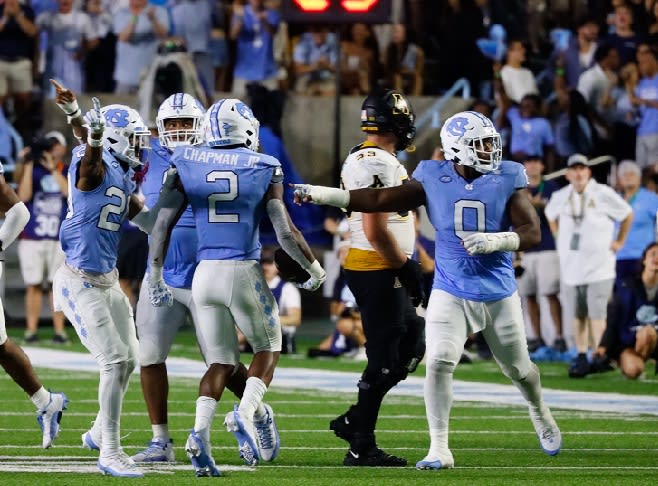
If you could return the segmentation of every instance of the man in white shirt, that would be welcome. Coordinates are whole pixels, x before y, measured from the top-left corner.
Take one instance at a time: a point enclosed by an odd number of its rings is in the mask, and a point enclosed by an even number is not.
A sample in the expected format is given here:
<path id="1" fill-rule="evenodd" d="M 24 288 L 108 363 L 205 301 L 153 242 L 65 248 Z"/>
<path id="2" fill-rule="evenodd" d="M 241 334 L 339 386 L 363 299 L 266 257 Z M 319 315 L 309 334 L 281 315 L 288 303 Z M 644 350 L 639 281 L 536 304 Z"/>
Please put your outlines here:
<path id="1" fill-rule="evenodd" d="M 575 339 L 578 355 L 575 361 L 569 368 L 569 377 L 584 377 L 591 371 L 586 355 L 589 343 L 596 348 L 605 329 L 607 314 L 607 303 L 612 291 L 615 276 L 616 252 L 624 245 L 632 220 L 632 210 L 629 204 L 610 187 L 592 180 L 587 158 L 580 154 L 573 154 L 567 161 L 567 178 L 571 184 L 554 193 L 545 208 L 545 214 L 557 243 L 557 249 L 560 260 L 561 289 L 567 316 L 573 316 Z M 621 223 L 615 239 L 615 221 Z"/>
<path id="2" fill-rule="evenodd" d="M 533 74 L 529 69 L 522 67 L 522 63 L 526 61 L 525 54 L 526 50 L 523 44 L 520 40 L 511 40 L 508 47 L 506 63 L 499 72 L 494 69 L 494 77 L 499 77 L 502 81 L 505 92 L 510 99 L 516 103 L 520 103 L 522 98 L 528 94 L 537 94 L 538 92 L 536 81 Z"/>
<path id="3" fill-rule="evenodd" d="M 617 79 L 620 62 L 619 56 L 617 50 L 609 44 L 603 44 L 598 46 L 595 52 L 594 57 L 595 64 L 590 68 L 582 73 L 578 81 L 577 89 L 583 96 L 587 102 L 596 112 L 600 116 L 607 122 L 611 122 L 614 114 L 616 101 L 614 98 L 613 90 L 617 84 Z"/>

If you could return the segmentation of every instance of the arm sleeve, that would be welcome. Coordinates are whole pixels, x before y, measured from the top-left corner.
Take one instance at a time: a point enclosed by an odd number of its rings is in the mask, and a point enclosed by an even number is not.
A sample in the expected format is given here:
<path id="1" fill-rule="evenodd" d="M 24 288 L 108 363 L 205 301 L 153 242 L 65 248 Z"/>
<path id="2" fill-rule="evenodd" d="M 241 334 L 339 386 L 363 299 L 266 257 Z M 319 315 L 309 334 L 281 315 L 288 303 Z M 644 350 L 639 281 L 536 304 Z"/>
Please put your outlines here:
<path id="1" fill-rule="evenodd" d="M 313 262 L 309 261 L 299 247 L 293 235 L 289 225 L 285 207 L 280 199 L 271 199 L 267 201 L 266 208 L 269 217 L 271 221 L 276 234 L 277 240 L 285 252 L 302 266 L 306 270 L 311 274 L 310 269 Z"/>

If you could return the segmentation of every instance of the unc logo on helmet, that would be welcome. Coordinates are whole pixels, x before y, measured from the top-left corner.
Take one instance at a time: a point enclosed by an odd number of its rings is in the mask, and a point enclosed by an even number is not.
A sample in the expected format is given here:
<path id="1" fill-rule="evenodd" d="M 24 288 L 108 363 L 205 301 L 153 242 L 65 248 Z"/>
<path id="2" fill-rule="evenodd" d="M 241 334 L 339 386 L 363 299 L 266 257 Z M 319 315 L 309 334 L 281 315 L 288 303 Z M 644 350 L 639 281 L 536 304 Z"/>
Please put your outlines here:
<path id="1" fill-rule="evenodd" d="M 127 127 L 130 121 L 128 111 L 124 109 L 113 108 L 106 111 L 104 115 L 107 124 L 119 128 L 123 128 Z"/>
<path id="2" fill-rule="evenodd" d="M 445 122 L 440 133 L 441 142 L 446 158 L 461 165 L 472 167 L 479 172 L 485 173 L 493 171 L 499 167 L 502 154 L 502 145 L 500 135 L 495 128 L 491 120 L 479 113 L 470 111 L 465 111 L 454 115 Z"/>
<path id="3" fill-rule="evenodd" d="M 238 99 L 222 99 L 211 106 L 206 114 L 203 126 L 206 142 L 210 147 L 233 146 L 243 146 L 252 150 L 257 150 L 258 146 L 259 122 L 254 116 L 252 111 L 245 103 Z"/>

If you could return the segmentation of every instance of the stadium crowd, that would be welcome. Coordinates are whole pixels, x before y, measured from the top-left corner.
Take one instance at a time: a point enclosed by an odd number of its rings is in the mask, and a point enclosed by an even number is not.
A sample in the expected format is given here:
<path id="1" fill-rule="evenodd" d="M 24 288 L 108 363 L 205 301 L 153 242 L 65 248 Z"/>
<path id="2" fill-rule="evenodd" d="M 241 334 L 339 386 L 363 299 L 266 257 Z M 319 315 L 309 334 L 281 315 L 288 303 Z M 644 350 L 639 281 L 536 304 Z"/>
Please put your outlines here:
<path id="1" fill-rule="evenodd" d="M 462 124 L 474 123 L 500 142 L 500 158 L 521 163 L 509 191 L 513 230 L 525 226 L 528 208 L 539 217 L 540 244 L 528 233 L 513 245 L 514 232 L 495 233 L 504 242 L 460 238 L 471 255 L 514 250 L 516 279 L 529 323 L 529 340 L 508 356 L 495 330 L 471 323 L 462 330 L 483 357 L 492 357 L 484 340 L 493 342 L 493 354 L 526 398 L 544 451 L 553 456 L 562 447 L 558 428 L 542 401 L 537 368 L 526 359 L 526 344 L 532 361 L 568 361 L 568 375 L 576 379 L 617 368 L 631 380 L 642 376 L 646 361 L 658 359 L 658 251 L 658 0 L 633 0 L 612 2 L 455 0 L 436 3 L 428 0 L 395 1 L 391 25 L 352 24 L 339 30 L 323 25 L 285 25 L 277 1 L 145 0 L 2 0 L 0 8 L 0 161 L 15 192 L 2 205 L 24 204 L 31 213 L 19 238 L 19 261 L 25 286 L 26 343 L 36 343 L 43 293 L 56 291 L 53 313 L 54 343 L 67 344 L 64 313 L 85 343 L 86 331 L 75 300 L 91 285 L 108 293 L 108 318 L 126 335 L 124 350 L 86 343 L 101 365 L 100 410 L 94 426 L 81 437 L 86 447 L 101 450 L 100 470 L 113 475 L 139 476 L 134 462 L 173 461 L 172 443 L 166 424 L 166 374 L 165 359 L 176 331 L 137 342 L 130 320 L 135 306 L 139 338 L 155 325 L 139 307 L 178 303 L 181 322 L 190 317 L 207 340 L 199 344 L 209 367 L 200 384 L 195 426 L 185 447 L 198 475 L 219 475 L 210 452 L 209 434 L 217 402 L 225 386 L 241 399 L 226 419 L 247 465 L 272 460 L 279 454 L 272 409 L 263 400 L 280 352 L 297 352 L 295 334 L 303 319 L 299 290 L 277 274 L 273 255 L 249 248 L 247 260 L 257 259 L 259 266 L 234 270 L 261 285 L 264 322 L 283 330 L 283 340 L 236 319 L 242 346 L 256 353 L 248 370 L 224 345 L 225 337 L 198 324 L 222 319 L 217 295 L 207 295 L 191 283 L 197 261 L 179 263 L 184 282 L 167 273 L 165 229 L 187 227 L 178 218 L 197 189 L 194 172 L 180 167 L 175 186 L 140 168 L 138 140 L 147 140 L 150 128 L 159 147 L 142 147 L 166 169 L 170 160 L 192 162 L 175 147 L 199 144 L 205 108 L 210 106 L 204 127 L 207 142 L 246 158 L 258 148 L 258 127 L 279 145 L 262 144 L 262 194 L 277 240 L 309 274 L 301 288 L 331 287 L 331 317 L 337 329 L 308 356 L 351 354 L 367 363 L 356 404 L 331 423 L 332 431 L 350 443 L 345 465 L 400 465 L 403 459 L 385 454 L 373 442 L 376 418 L 383 395 L 417 365 L 381 381 L 374 364 L 375 341 L 385 336 L 373 331 L 382 303 L 368 291 L 390 267 L 364 267 L 358 252 L 340 253 L 360 238 L 379 250 L 375 243 L 341 221 L 341 213 L 327 213 L 325 227 L 337 236 L 326 275 L 285 209 L 279 161 L 285 157 L 280 128 L 281 109 L 270 117 L 262 106 L 276 106 L 281 92 L 305 96 L 367 95 L 364 109 L 379 115 L 382 87 L 396 89 L 383 97 L 395 104 L 403 95 L 440 96 L 460 78 L 466 78 L 476 96 L 469 113 L 445 123 L 440 141 L 451 140 Z M 112 146 L 114 162 L 136 168 L 135 185 L 117 172 L 121 204 L 99 214 L 107 228 L 121 233 L 98 268 L 71 242 L 73 198 L 80 200 L 107 182 L 84 164 L 112 165 L 94 148 Z M 142 363 L 142 383 L 154 434 L 148 448 L 129 459 L 119 446 L 119 406 L 136 360 Z M 404 220 L 411 239 L 387 278 L 398 279 L 413 298 L 437 309 L 440 294 L 431 290 L 435 246 Z M 437 411 L 430 452 L 419 468 L 438 469 L 455 465 L 447 446 L 447 408 L 432 402 Z M 66 407 L 67 397 L 58 395 L 55 410 L 35 375 L 26 389 L 48 421 L 43 443 L 49 447 L 58 431 L 53 418 Z M 42 103 L 55 101 L 87 149 L 67 149 L 67 137 L 42 125 Z M 434 349 L 433 385 L 447 395 L 456 362 L 468 362 L 473 355 L 452 356 L 449 351 Z M 117 105 L 92 108 L 83 117 L 75 93 L 133 95 L 139 110 Z M 352 157 L 367 153 L 372 139 L 396 153 L 412 143 L 414 115 L 404 102 L 409 125 L 395 140 L 370 136 Z M 228 258 L 208 240 L 198 274 L 210 277 Z M 427 290 L 411 289 L 407 259 L 412 253 Z M 227 149 L 221 147 L 220 121 L 239 127 Z M 414 174 L 428 178 L 413 184 L 421 201 L 433 169 L 426 164 Z M 454 146 L 438 146 L 432 160 L 459 160 Z M 456 171 L 470 184 L 495 168 Z M 125 113 L 132 125 L 130 139 L 111 116 Z M 229 92 L 252 106 L 254 113 L 239 100 L 217 101 L 216 92 Z M 354 177 L 352 189 L 363 187 L 357 168 L 344 173 L 344 181 Z M 521 174 L 528 178 L 523 202 L 515 199 Z M 196 315 L 192 295 L 214 310 Z M 515 301 L 493 292 L 517 317 Z M 542 328 L 544 308 L 549 312 L 552 329 Z M 445 172 L 436 172 L 443 182 L 454 180 Z M 150 254 L 145 232 L 154 233 Z M 365 420 L 352 432 L 346 424 Z M 202 194 L 223 201 L 224 193 Z M 246 215 L 261 223 L 256 209 Z M 271 308 L 281 311 L 275 326 Z M 176 116 L 187 105 L 190 115 Z M 419 350 L 405 350 L 414 360 Z M 151 106 L 160 107 L 152 121 Z M 158 210 L 171 219 L 161 222 Z M 145 277 L 147 259 L 152 271 Z"/>

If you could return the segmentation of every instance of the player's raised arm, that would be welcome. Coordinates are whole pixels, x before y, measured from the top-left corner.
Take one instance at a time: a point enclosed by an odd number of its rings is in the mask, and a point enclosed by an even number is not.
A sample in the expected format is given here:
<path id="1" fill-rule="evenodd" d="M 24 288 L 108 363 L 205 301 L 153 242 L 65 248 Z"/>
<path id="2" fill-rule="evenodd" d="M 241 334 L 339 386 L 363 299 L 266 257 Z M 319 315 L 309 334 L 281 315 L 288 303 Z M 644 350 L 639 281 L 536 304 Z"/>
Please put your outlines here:
<path id="1" fill-rule="evenodd" d="M 316 290 L 326 279 L 326 273 L 313 254 L 304 237 L 291 220 L 283 201 L 283 186 L 281 182 L 274 182 L 270 187 L 265 196 L 267 212 L 276 234 L 277 240 L 285 252 L 304 268 L 311 276 L 309 280 L 300 285 L 305 290 Z M 276 168 L 282 179 L 283 175 L 280 168 Z"/>
<path id="2" fill-rule="evenodd" d="M 84 118 L 89 128 L 86 147 L 80 163 L 78 178 L 75 185 L 78 189 L 86 191 L 94 189 L 100 185 L 105 174 L 105 168 L 102 157 L 103 151 L 103 134 L 105 126 L 105 121 L 101 110 L 100 101 L 94 97 L 93 100 L 93 108 L 87 112 Z"/>
<path id="3" fill-rule="evenodd" d="M 87 138 L 88 132 L 87 128 L 84 124 L 84 119 L 76 97 L 74 93 L 60 84 L 55 79 L 50 79 L 50 83 L 55 87 L 55 102 L 67 116 L 67 122 L 71 125 L 73 133 L 76 139 L 81 143 Z"/>
<path id="4" fill-rule="evenodd" d="M 319 205 L 327 205 L 344 208 L 350 211 L 371 212 L 394 212 L 414 209 L 424 204 L 426 199 L 423 187 L 418 181 L 411 179 L 408 183 L 393 187 L 372 189 L 368 188 L 347 191 L 342 189 L 304 184 L 295 184 L 294 199 L 297 204 L 309 202 Z"/>

